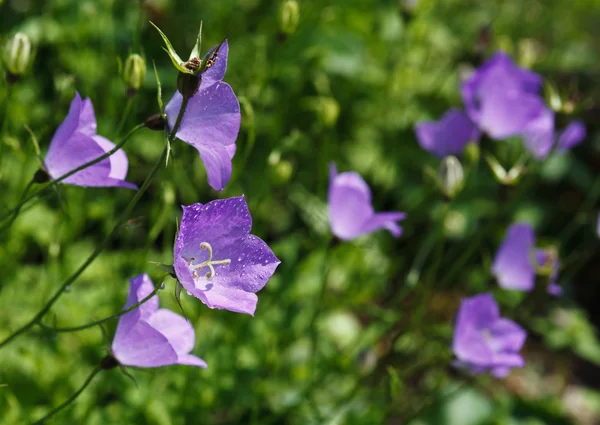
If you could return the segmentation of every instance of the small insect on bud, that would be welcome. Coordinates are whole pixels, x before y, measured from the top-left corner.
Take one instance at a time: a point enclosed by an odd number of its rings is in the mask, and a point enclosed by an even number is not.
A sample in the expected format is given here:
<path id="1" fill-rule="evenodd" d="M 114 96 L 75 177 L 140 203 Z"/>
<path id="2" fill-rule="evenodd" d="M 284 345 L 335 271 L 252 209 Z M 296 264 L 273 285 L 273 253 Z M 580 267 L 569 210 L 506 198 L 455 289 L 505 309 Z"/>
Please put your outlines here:
<path id="1" fill-rule="evenodd" d="M 138 54 L 132 54 L 126 59 L 123 72 L 123 79 L 127 86 L 129 90 L 130 94 L 135 94 L 142 86 L 145 77 L 146 71 L 146 67 L 145 60 Z"/>
<path id="2" fill-rule="evenodd" d="M 297 0 L 286 0 L 280 5 L 278 18 L 279 20 L 279 28 L 280 32 L 286 35 L 290 35 L 294 33 L 297 27 L 299 20 L 299 6 Z"/>
<path id="3" fill-rule="evenodd" d="M 6 71 L 9 77 L 16 79 L 25 73 L 29 66 L 32 59 L 32 48 L 30 39 L 26 34 L 18 32 L 6 44 L 2 53 L 2 60 Z"/>
<path id="4" fill-rule="evenodd" d="M 438 177 L 441 189 L 445 196 L 451 199 L 457 195 L 462 190 L 464 183 L 464 175 L 463 168 L 459 160 L 454 156 L 447 156 L 442 161 L 438 173 Z"/>

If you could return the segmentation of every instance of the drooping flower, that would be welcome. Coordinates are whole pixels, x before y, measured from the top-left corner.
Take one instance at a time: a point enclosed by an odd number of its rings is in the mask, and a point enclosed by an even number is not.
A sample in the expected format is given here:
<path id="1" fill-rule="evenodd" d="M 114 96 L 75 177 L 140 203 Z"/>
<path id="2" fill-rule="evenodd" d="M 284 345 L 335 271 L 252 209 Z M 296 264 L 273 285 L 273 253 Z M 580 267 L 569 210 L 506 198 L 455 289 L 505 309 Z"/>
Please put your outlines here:
<path id="1" fill-rule="evenodd" d="M 178 280 L 185 290 L 211 308 L 223 309 L 253 315 L 255 311 L 258 299 L 256 292 L 262 289 L 273 274 L 280 262 L 266 243 L 256 236 L 251 234 L 252 219 L 244 196 L 212 201 L 206 204 L 197 203 L 190 206 L 183 206 L 183 214 L 174 250 L 174 266 Z"/>
<path id="2" fill-rule="evenodd" d="M 167 309 L 159 309 L 159 296 L 155 295 L 135 309 L 126 313 L 120 317 L 112 345 L 112 353 L 114 357 L 121 365 L 139 367 L 154 367 L 178 364 L 207 367 L 205 361 L 190 353 L 194 346 L 195 336 L 193 327 L 185 318 Z M 154 286 L 148 275 L 142 274 L 130 280 L 130 288 L 124 310 L 141 301 L 153 292 Z"/>
<path id="3" fill-rule="evenodd" d="M 557 284 L 560 265 L 558 255 L 553 248 L 540 249 L 535 247 L 535 237 L 533 228 L 527 223 L 518 223 L 510 226 L 504 239 L 496 254 L 492 267 L 492 272 L 496 278 L 500 287 L 507 289 L 531 292 L 535 285 L 536 274 L 546 276 L 548 280 L 547 291 L 552 295 L 560 295 L 563 291 Z"/>
<path id="4" fill-rule="evenodd" d="M 513 367 L 524 367 L 525 361 L 519 353 L 526 339 L 526 331 L 513 321 L 500 316 L 499 307 L 491 294 L 485 293 L 462 300 L 455 326 L 452 349 L 458 360 L 458 365 L 475 373 L 483 373 L 490 372 L 497 377 L 506 377 Z"/>
<path id="5" fill-rule="evenodd" d="M 330 226 L 333 234 L 342 240 L 350 240 L 362 235 L 381 229 L 387 229 L 394 237 L 399 237 L 403 231 L 396 222 L 404 219 L 407 214 L 400 212 L 393 212 L 375 213 L 371 203 L 371 195 L 369 187 L 359 174 L 355 172 L 346 172 L 338 174 L 334 163 L 331 162 L 328 201 Z"/>
<path id="6" fill-rule="evenodd" d="M 71 103 L 68 115 L 55 132 L 44 160 L 44 167 L 51 179 L 56 179 L 86 163 L 98 158 L 115 147 L 114 143 L 96 133 L 97 127 L 93 107 L 89 98 L 82 100 L 78 92 Z M 70 176 L 62 181 L 63 183 L 86 187 L 93 187 L 113 186 L 137 189 L 137 186 L 124 180 L 128 169 L 128 160 L 123 150 L 119 149 L 109 157 Z"/>
<path id="7" fill-rule="evenodd" d="M 527 332 L 512 320 L 500 317 L 500 310 L 492 294 L 487 293 L 468 298 L 462 298 L 454 331 L 454 337 L 452 343 L 452 350 L 458 359 L 457 366 L 464 368 L 474 373 L 482 373 L 491 372 L 495 377 L 502 378 L 507 376 L 512 368 L 525 366 L 525 361 L 519 353 L 527 337 Z"/>
<path id="8" fill-rule="evenodd" d="M 464 112 L 456 108 L 452 108 L 444 114 L 439 121 L 425 121 L 417 123 L 415 130 L 419 144 L 424 149 L 439 157 L 444 157 L 450 155 L 456 155 L 461 153 L 467 143 L 478 141 L 479 136 L 479 132 L 473 123 Z"/>
<path id="9" fill-rule="evenodd" d="M 518 105 L 518 96 L 522 94 L 538 95 L 542 86 L 542 80 L 539 75 L 528 70 L 517 67 L 506 53 L 499 51 L 489 59 L 471 75 L 472 76 L 461 85 L 461 91 L 467 114 L 475 123 L 488 122 L 493 134 L 511 134 L 516 133 L 514 129 L 502 127 L 514 125 L 518 128 L 522 126 L 509 122 L 512 120 L 504 114 L 510 114 L 510 108 L 493 107 L 503 102 L 516 108 L 513 118 L 520 118 L 523 112 L 527 112 L 533 105 L 528 104 Z M 496 126 L 490 125 L 494 110 L 502 114 Z M 528 103 L 533 101 L 524 95 L 524 102 Z"/>
<path id="10" fill-rule="evenodd" d="M 508 55 L 502 52 L 498 52 L 476 70 L 460 87 L 467 114 L 480 130 L 488 134 L 492 139 L 499 140 L 514 136 L 522 136 L 526 147 L 535 158 L 542 160 L 548 156 L 555 144 L 556 137 L 555 126 L 555 114 L 546 104 L 541 94 L 542 80 L 537 73 L 517 67 Z M 585 138 L 585 128 L 581 122 L 574 122 L 559 135 L 556 147 L 559 152 L 567 150 Z"/>
<path id="11" fill-rule="evenodd" d="M 232 159 L 241 120 L 240 105 L 231 87 L 223 81 L 227 65 L 228 51 L 228 44 L 226 40 L 216 52 L 217 45 L 208 52 L 214 60 L 211 66 L 194 78 L 200 79 L 200 85 L 197 92 L 190 98 L 182 120 L 176 136 L 180 139 L 197 149 L 207 171 L 209 185 L 217 190 L 222 190 L 230 178 L 232 171 Z M 166 106 L 165 112 L 170 130 L 174 127 L 182 102 L 182 95 L 178 90 Z"/>

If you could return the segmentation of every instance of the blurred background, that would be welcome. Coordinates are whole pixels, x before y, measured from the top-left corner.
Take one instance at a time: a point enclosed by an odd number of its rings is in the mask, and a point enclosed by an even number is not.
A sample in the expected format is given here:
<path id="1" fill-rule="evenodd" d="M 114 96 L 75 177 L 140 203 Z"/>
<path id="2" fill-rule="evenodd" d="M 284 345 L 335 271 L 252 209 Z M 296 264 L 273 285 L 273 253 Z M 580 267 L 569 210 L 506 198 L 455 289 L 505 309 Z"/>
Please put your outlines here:
<path id="1" fill-rule="evenodd" d="M 163 272 L 147 261 L 172 263 L 172 245 L 182 205 L 245 194 L 254 220 L 252 233 L 266 240 L 283 263 L 261 293 L 255 317 L 209 309 L 192 297 L 183 297 L 183 306 L 197 333 L 194 353 L 207 361 L 209 369 L 178 366 L 132 371 L 138 386 L 116 369 L 101 373 L 72 406 L 55 416 L 54 423 L 113 424 L 460 424 L 600 424 L 599 245 L 595 227 L 599 204 L 600 1 L 596 0 L 299 0 L 291 19 L 276 0 L 175 1 L 171 0 L 0 0 L 0 40 L 4 44 L 17 30 L 30 36 L 36 54 L 28 72 L 13 84 L 0 80 L 0 211 L 12 209 L 37 168 L 32 133 L 44 153 L 55 130 L 65 116 L 76 89 L 95 104 L 99 133 L 115 141 L 158 109 L 154 61 L 166 103 L 175 90 L 176 73 L 150 20 L 163 29 L 182 58 L 189 54 L 202 19 L 205 50 L 228 36 L 230 49 L 226 78 L 241 102 L 242 120 L 232 178 L 222 193 L 211 190 L 196 150 L 183 143 L 175 143 L 169 167 L 162 170 L 111 244 L 45 317 L 47 325 L 74 326 L 118 312 L 125 302 L 129 278 L 146 271 L 157 281 Z M 438 119 L 450 106 L 461 107 L 459 81 L 499 48 L 543 76 L 549 103 L 559 109 L 558 120 L 583 119 L 589 137 L 572 151 L 540 163 L 531 162 L 517 187 L 502 187 L 476 152 L 461 159 L 468 172 L 464 191 L 448 204 L 423 170 L 439 168 L 439 160 L 419 148 L 413 131 L 418 120 Z M 133 192 L 124 189 L 63 187 L 24 209 L 9 231 L 0 236 L 0 340 L 30 319 L 111 229 Z M 60 335 L 37 327 L 0 351 L 0 424 L 27 424 L 70 396 L 105 354 L 106 343 L 99 328 Z M 530 333 L 523 354 L 528 364 L 505 379 L 462 374 L 450 366 L 453 322 L 461 297 L 492 290 L 506 315 L 519 321 Z M 556 246 L 561 254 L 563 297 L 535 299 L 534 309 L 525 294 L 499 290 L 489 268 L 508 225 L 525 219 L 535 225 L 539 245 Z M 326 205 L 329 161 L 341 171 L 357 170 L 371 186 L 375 210 L 405 210 L 404 235 L 397 240 L 384 231 L 328 248 L 329 231 Z M 143 130 L 124 146 L 130 163 L 128 180 L 140 185 L 163 149 L 162 133 Z M 123 63 L 130 53 L 141 53 L 149 67 L 141 88 L 131 97 L 122 78 Z M 515 156 L 515 143 L 486 143 L 480 149 L 508 162 Z M 173 292 L 175 281 L 168 278 L 160 295 L 162 306 L 178 311 Z M 106 327 L 112 337 L 116 321 Z M 323 303 L 317 302 L 326 281 Z"/>

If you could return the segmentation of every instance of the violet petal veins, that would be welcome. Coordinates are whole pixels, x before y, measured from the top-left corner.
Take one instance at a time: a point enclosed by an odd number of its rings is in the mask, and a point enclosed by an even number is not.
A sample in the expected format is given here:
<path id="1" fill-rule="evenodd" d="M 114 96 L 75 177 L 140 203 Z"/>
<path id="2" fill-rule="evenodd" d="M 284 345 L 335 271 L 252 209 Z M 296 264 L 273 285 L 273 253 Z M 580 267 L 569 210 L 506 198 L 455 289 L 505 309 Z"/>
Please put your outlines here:
<path id="1" fill-rule="evenodd" d="M 369 187 L 359 174 L 355 172 L 346 172 L 338 174 L 335 165 L 330 163 L 330 176 L 328 200 L 330 227 L 333 234 L 342 240 L 350 240 L 362 235 L 381 229 L 387 229 L 394 237 L 399 237 L 403 230 L 397 223 L 405 218 L 405 213 L 399 212 L 393 212 L 375 213 L 371 203 L 371 193 Z"/>
<path id="2" fill-rule="evenodd" d="M 525 330 L 512 321 L 501 317 L 497 303 L 491 294 L 487 293 L 463 299 L 460 306 L 455 326 L 452 349 L 458 360 L 459 365 L 475 373 L 484 373 L 489 372 L 498 377 L 504 377 L 509 373 L 511 368 L 524 366 L 525 362 L 519 352 L 524 344 L 527 335 Z"/>
<path id="3" fill-rule="evenodd" d="M 155 295 L 137 308 L 121 316 L 116 331 L 112 346 L 112 353 L 121 365 L 139 367 L 156 367 L 177 364 L 191 365 L 206 368 L 206 363 L 201 359 L 191 354 L 195 341 L 195 336 L 193 327 L 185 318 L 167 309 L 159 309 L 159 296 Z M 141 301 L 153 292 L 154 286 L 148 275 L 144 274 L 132 278 L 125 309 Z"/>
<path id="4" fill-rule="evenodd" d="M 199 203 L 183 207 L 183 214 L 174 250 L 174 266 L 177 277 L 182 286 L 192 295 L 198 298 L 209 307 L 254 315 L 258 299 L 256 292 L 262 289 L 273 274 L 280 262 L 266 243 L 256 236 L 250 234 L 252 219 L 244 196 L 225 199 L 215 200 L 203 205 Z"/>
<path id="5" fill-rule="evenodd" d="M 115 147 L 114 143 L 107 139 L 96 134 L 97 127 L 93 107 L 90 99 L 82 100 L 78 92 L 71 103 L 68 115 L 55 132 L 44 160 L 44 167 L 51 179 L 56 179 L 80 166 L 101 156 Z M 86 187 L 94 187 L 113 186 L 137 189 L 136 185 L 125 181 L 128 168 L 128 160 L 123 150 L 119 149 L 113 155 L 70 176 L 62 181 L 62 183 Z"/>
<path id="6" fill-rule="evenodd" d="M 232 170 L 232 152 L 235 152 L 235 142 L 237 138 L 241 122 L 240 105 L 231 87 L 222 80 L 225 74 L 228 54 L 228 44 L 226 40 L 222 45 L 213 66 L 197 76 L 201 79 L 200 86 L 196 94 L 190 98 L 176 136 L 183 141 L 197 149 L 207 171 L 209 185 L 216 190 L 222 190 L 231 176 Z M 182 95 L 177 91 L 165 108 L 169 128 L 173 128 L 182 103 Z"/>

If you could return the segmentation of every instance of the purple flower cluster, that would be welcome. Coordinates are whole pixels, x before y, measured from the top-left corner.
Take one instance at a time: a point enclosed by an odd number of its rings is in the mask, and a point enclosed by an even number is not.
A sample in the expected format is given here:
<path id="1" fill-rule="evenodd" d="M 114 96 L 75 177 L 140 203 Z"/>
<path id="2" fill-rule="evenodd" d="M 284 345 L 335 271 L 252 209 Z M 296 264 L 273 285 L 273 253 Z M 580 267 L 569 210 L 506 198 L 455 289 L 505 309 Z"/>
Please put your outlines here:
<path id="1" fill-rule="evenodd" d="M 461 86 L 461 93 L 465 107 L 465 113 L 454 108 L 449 111 L 437 122 L 430 121 L 418 123 L 415 128 L 418 141 L 422 148 L 440 157 L 460 153 L 468 142 L 478 142 L 481 131 L 494 140 L 501 140 L 515 136 L 522 137 L 529 152 L 539 160 L 545 159 L 554 147 L 559 152 L 564 152 L 581 142 L 586 136 L 585 126 L 579 121 L 572 121 L 562 132 L 556 133 L 554 112 L 548 107 L 540 93 L 542 88 L 542 79 L 538 74 L 516 66 L 508 55 L 502 52 L 497 52 L 468 78 Z"/>

